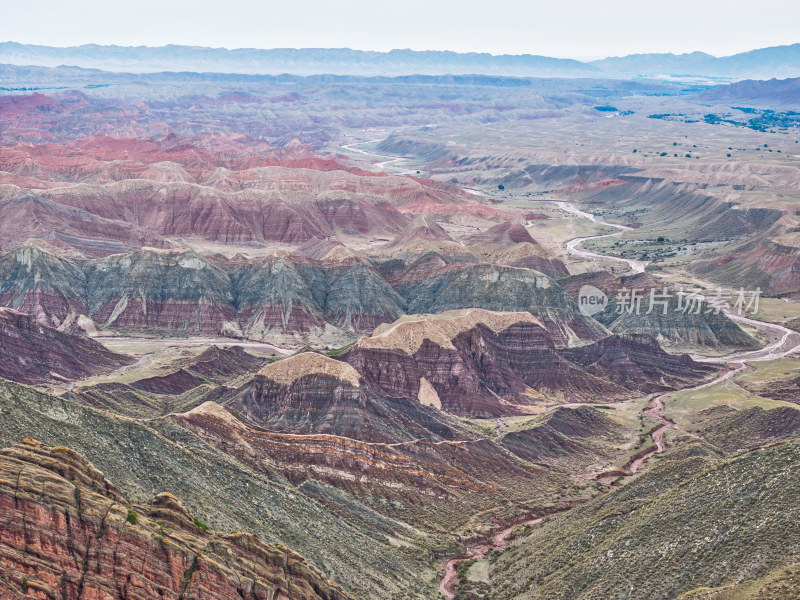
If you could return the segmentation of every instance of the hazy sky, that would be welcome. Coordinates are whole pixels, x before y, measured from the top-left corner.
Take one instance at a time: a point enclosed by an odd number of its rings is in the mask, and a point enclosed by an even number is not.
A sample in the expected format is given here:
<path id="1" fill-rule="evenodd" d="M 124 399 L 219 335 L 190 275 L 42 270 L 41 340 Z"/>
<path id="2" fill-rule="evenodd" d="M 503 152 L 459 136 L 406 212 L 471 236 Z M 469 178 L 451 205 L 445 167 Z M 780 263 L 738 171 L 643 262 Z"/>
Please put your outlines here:
<path id="1" fill-rule="evenodd" d="M 376 50 L 401 48 L 533 54 L 588 59 L 642 52 L 684 52 L 700 50 L 719 56 L 767 46 L 800 42 L 800 1 L 796 0 L 556 0 L 547 2 L 516 0 L 282 0 L 0 0 L 0 40 L 62 46 L 89 43 L 129 45 L 162 45 L 170 43 L 221 47 L 346 47 Z"/>

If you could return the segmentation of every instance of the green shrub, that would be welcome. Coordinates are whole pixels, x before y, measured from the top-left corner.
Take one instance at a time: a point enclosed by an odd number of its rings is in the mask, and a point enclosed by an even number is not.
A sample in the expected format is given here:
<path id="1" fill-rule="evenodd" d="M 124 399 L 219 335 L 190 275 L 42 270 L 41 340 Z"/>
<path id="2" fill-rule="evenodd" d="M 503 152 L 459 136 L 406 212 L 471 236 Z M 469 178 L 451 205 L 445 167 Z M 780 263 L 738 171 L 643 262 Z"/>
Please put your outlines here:
<path id="1" fill-rule="evenodd" d="M 192 519 L 194 520 L 195 525 L 204 531 L 208 531 L 208 526 L 203 523 L 196 518 Z"/>
<path id="2" fill-rule="evenodd" d="M 134 511 L 129 509 L 127 515 L 127 522 L 132 525 L 136 525 L 138 521 L 138 514 Z"/>

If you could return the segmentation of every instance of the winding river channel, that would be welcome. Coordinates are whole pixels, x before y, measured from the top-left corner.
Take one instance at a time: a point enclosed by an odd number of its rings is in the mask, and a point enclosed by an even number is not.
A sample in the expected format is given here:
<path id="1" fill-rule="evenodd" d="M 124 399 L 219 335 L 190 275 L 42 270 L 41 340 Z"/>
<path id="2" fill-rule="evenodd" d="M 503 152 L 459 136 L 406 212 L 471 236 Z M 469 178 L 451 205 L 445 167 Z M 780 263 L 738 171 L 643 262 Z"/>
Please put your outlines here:
<path id="1" fill-rule="evenodd" d="M 722 309 L 727 316 L 738 323 L 752 327 L 763 333 L 768 341 L 764 347 L 757 350 L 723 356 L 693 355 L 695 360 L 727 367 L 717 378 L 681 391 L 699 390 L 732 379 L 736 373 L 746 368 L 746 363 L 781 359 L 800 350 L 800 333 L 779 324 L 768 323 L 742 316 L 730 309 Z M 651 395 L 643 410 L 643 415 L 658 422 L 649 432 L 653 444 L 636 454 L 622 467 L 596 475 L 595 480 L 610 486 L 619 479 L 635 475 L 650 457 L 667 450 L 666 434 L 669 429 L 679 429 L 678 425 L 665 414 L 665 406 L 670 393 Z M 592 251 L 582 247 L 586 241 L 620 236 L 633 228 L 609 222 L 568 202 L 556 201 L 550 203 L 575 216 L 615 229 L 612 233 L 573 238 L 564 243 L 568 254 L 585 259 L 620 262 L 627 265 L 631 275 L 644 273 L 649 262 L 644 260 L 624 258 Z M 483 559 L 491 549 L 500 550 L 507 546 L 512 532 L 519 526 L 540 523 L 545 517 L 526 520 L 508 527 L 496 533 L 487 541 L 467 548 L 467 557 L 452 558 L 443 564 L 444 572 L 439 588 L 444 597 L 451 600 L 455 597 L 454 584 L 457 578 L 458 563 L 471 559 Z M 393 168 L 395 176 L 415 172 L 403 169 L 396 164 L 410 159 L 380 155 L 358 148 L 358 144 L 350 144 L 341 148 L 360 154 L 374 156 L 383 160 L 373 164 L 382 169 Z M 469 193 L 483 195 L 479 190 L 465 189 Z"/>
<path id="2" fill-rule="evenodd" d="M 764 347 L 758 350 L 724 356 L 692 356 L 695 360 L 723 365 L 729 368 L 714 379 L 684 391 L 698 390 L 715 385 L 730 379 L 750 362 L 773 360 L 785 357 L 800 350 L 800 333 L 778 324 L 767 323 L 739 315 L 729 310 L 723 310 L 731 320 L 756 328 L 767 336 L 768 342 Z M 650 457 L 667 450 L 666 432 L 670 429 L 679 429 L 678 425 L 665 414 L 665 405 L 670 393 L 652 395 L 643 409 L 644 416 L 659 422 L 649 432 L 653 444 L 633 456 L 624 466 L 595 475 L 594 479 L 606 485 L 611 485 L 619 479 L 635 475 Z M 608 222 L 569 203 L 560 201 L 553 203 L 563 210 L 596 223 L 618 229 L 612 233 L 570 239 L 565 245 L 567 252 L 574 256 L 596 260 L 616 261 L 626 263 L 632 274 L 643 273 L 648 265 L 647 261 L 623 258 L 594 252 L 584 248 L 583 243 L 590 240 L 619 236 L 632 228 Z M 510 536 L 516 527 L 542 522 L 541 518 L 527 520 L 502 530 L 485 543 L 467 548 L 468 557 L 452 558 L 444 564 L 444 575 L 440 582 L 440 592 L 450 600 L 455 597 L 454 584 L 457 578 L 459 562 L 471 559 L 483 559 L 491 549 L 500 550 L 508 545 Z"/>

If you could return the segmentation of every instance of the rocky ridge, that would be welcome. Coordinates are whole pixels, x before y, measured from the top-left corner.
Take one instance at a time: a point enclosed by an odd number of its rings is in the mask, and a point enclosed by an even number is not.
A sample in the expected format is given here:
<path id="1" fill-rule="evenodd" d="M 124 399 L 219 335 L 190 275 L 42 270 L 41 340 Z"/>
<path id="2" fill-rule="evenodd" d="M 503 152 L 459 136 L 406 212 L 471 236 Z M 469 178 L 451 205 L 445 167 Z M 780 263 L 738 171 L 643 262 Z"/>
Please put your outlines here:
<path id="1" fill-rule="evenodd" d="M 8 308 L 0 308 L 0 377 L 28 384 L 73 381 L 113 370 L 133 362 L 131 357 L 110 351 L 98 342 L 42 325 L 31 316 Z"/>
<path id="2" fill-rule="evenodd" d="M 377 393 L 389 397 L 404 397 L 464 416 L 487 418 L 528 413 L 529 407 L 548 402 L 614 400 L 666 389 L 678 388 L 701 381 L 717 371 L 716 367 L 698 363 L 686 355 L 668 355 L 654 339 L 646 336 L 610 336 L 598 342 L 574 348 L 559 348 L 548 330 L 531 313 L 501 313 L 475 309 L 465 309 L 430 315 L 408 316 L 378 328 L 372 336 L 364 337 L 339 357 L 353 366 Z"/>
<path id="3" fill-rule="evenodd" d="M 5 525 L 0 532 L 0 571 L 4 598 L 35 597 L 54 600 L 75 597 L 101 597 L 120 600 L 155 596 L 171 599 L 187 598 L 317 600 L 345 600 L 349 596 L 291 549 L 264 544 L 254 536 L 245 533 L 223 534 L 209 529 L 190 514 L 171 493 L 161 493 L 145 504 L 131 503 L 84 458 L 68 448 L 53 447 L 28 440 L 0 452 L 0 510 Z"/>
<path id="4" fill-rule="evenodd" d="M 581 314 L 574 300 L 562 291 L 557 281 L 535 270 L 478 264 L 473 254 L 465 262 L 428 254 L 387 262 L 349 253 L 341 260 L 326 256 L 342 246 L 332 244 L 321 260 L 300 254 L 276 254 L 250 259 L 203 255 L 191 250 L 161 250 L 151 248 L 84 261 L 33 242 L 0 257 L 0 302 L 33 313 L 40 322 L 69 330 L 84 329 L 175 331 L 264 339 L 302 340 L 326 337 L 348 343 L 360 332 L 369 332 L 382 323 L 392 322 L 411 311 L 436 312 L 444 309 L 479 307 L 495 310 L 527 310 L 542 320 L 560 345 L 595 340 L 606 334 L 602 326 Z M 308 245 L 308 253 L 315 256 L 316 250 Z"/>

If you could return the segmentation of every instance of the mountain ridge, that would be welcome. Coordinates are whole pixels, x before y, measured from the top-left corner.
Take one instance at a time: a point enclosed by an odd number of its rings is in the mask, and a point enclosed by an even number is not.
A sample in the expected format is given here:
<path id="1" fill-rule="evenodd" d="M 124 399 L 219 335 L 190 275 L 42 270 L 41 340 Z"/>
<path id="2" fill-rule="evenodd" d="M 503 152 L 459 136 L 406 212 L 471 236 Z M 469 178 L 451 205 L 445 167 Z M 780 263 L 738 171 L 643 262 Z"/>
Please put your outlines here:
<path id="1" fill-rule="evenodd" d="M 789 76 L 800 74 L 797 58 L 800 53 L 800 43 L 756 49 L 719 57 L 698 51 L 682 54 L 660 53 L 640 53 L 589 61 L 530 54 L 461 53 L 450 51 L 395 49 L 386 52 L 355 50 L 348 48 L 275 48 L 271 49 L 239 48 L 234 49 L 176 45 L 156 46 L 125 46 L 89 44 L 66 47 L 35 45 L 9 41 L 0 43 L 0 62 L 22 65 L 60 66 L 65 65 L 100 68 L 133 66 L 138 73 L 165 70 L 205 71 L 221 68 L 240 73 L 284 73 L 305 74 L 318 73 L 399 75 L 422 74 L 499 74 L 523 76 L 606 76 L 613 74 L 629 76 L 682 75 L 735 78 Z"/>

